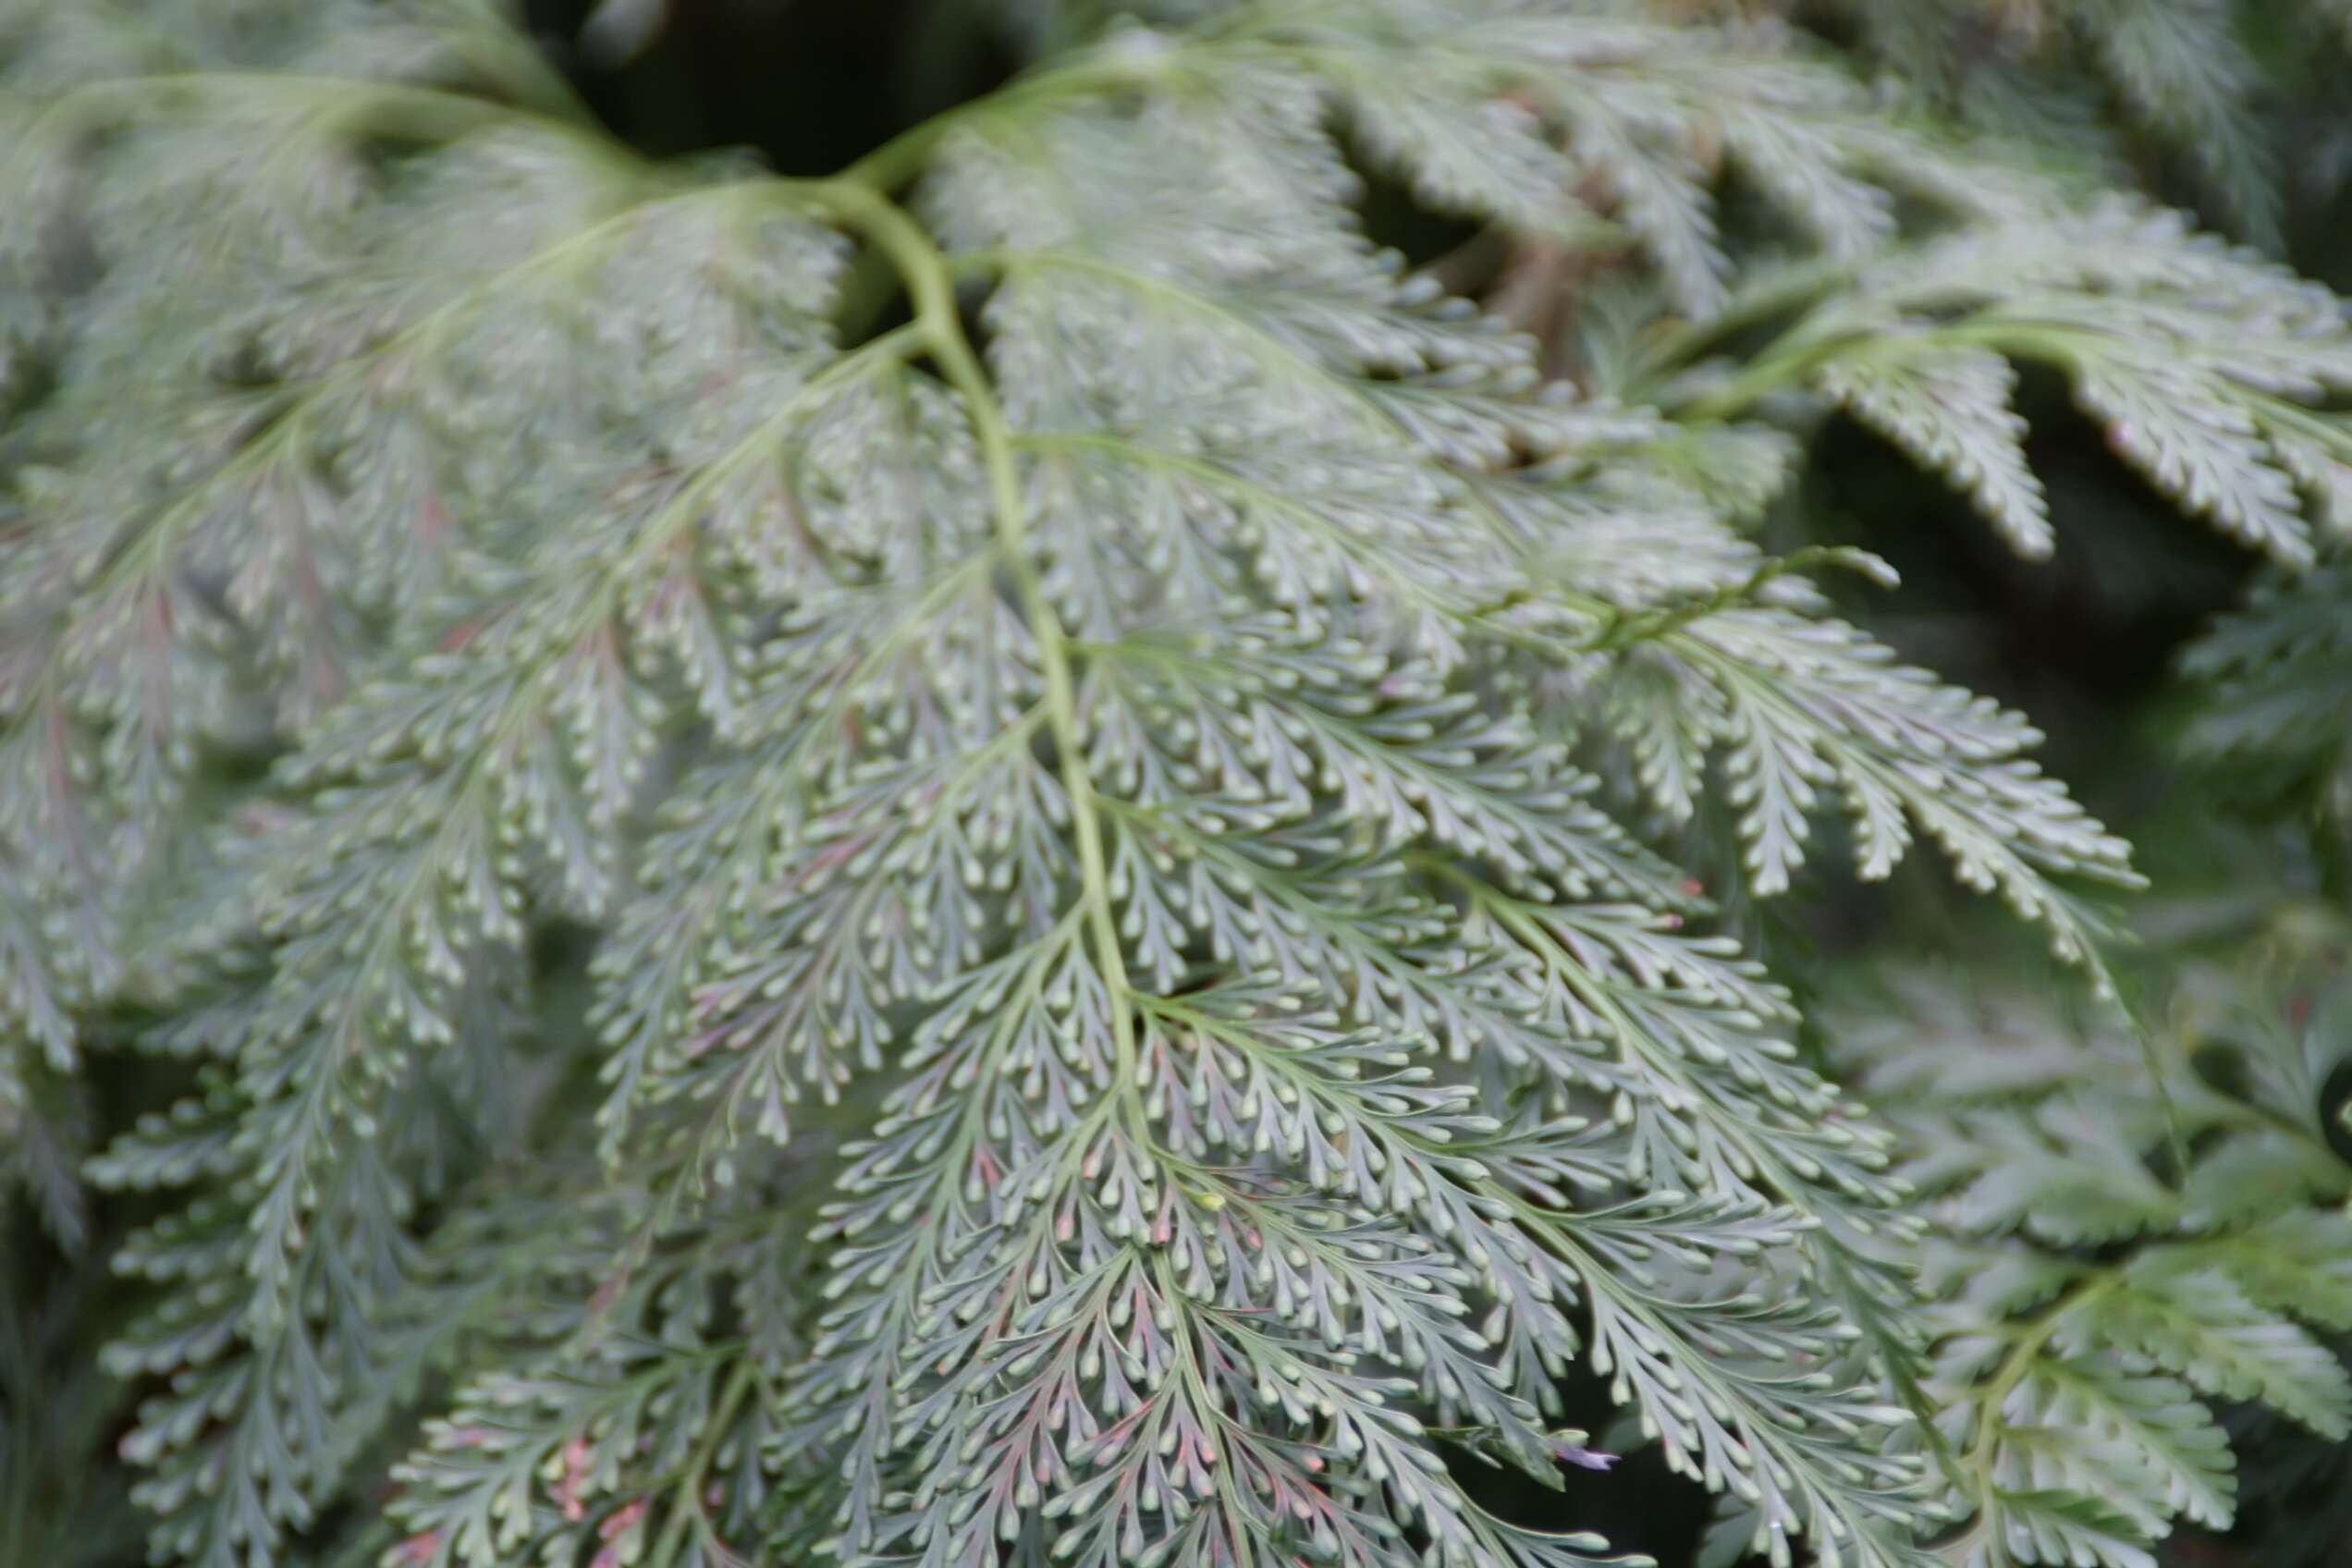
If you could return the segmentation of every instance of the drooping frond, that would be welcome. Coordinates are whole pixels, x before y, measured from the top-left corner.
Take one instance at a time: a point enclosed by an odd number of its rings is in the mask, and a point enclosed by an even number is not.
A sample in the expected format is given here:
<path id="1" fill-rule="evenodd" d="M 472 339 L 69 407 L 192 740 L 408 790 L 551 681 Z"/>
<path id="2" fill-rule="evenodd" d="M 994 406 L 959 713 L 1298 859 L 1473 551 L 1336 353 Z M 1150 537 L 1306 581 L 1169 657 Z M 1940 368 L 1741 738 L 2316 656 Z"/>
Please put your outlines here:
<path id="1" fill-rule="evenodd" d="M 2036 768 L 2028 722 L 1900 662 L 1742 531 L 1784 481 L 1793 448 L 1708 385 L 1674 383 L 1663 411 L 1547 385 L 1536 347 L 1366 237 L 1358 154 L 1438 206 L 1558 243 L 1633 247 L 1694 312 L 1721 307 L 1740 273 L 1717 201 L 1745 181 L 1840 280 L 1772 349 L 1985 498 L 2028 544 L 2044 522 L 2007 413 L 2005 356 L 2064 363 L 2094 406 L 2187 408 L 2131 436 L 2163 485 L 2285 558 L 2309 547 L 2290 483 L 2343 440 L 2310 403 L 2343 381 L 2332 302 L 2138 212 L 2051 227 L 2052 188 L 1933 148 L 1771 40 L 1661 25 L 1627 6 L 1345 3 L 1235 10 L 1194 31 L 1127 31 L 815 181 L 728 159 L 657 166 L 608 141 L 476 6 L 415 4 L 286 35 L 277 72 L 209 73 L 210 53 L 52 67 L 71 39 L 41 20 L 0 189 L 10 340 L 34 367 L 5 441 L 10 550 L 0 563 L 0 1084 L 74 1069 L 77 1022 L 136 1002 L 198 1086 L 98 1158 L 103 1185 L 190 1194 L 120 1249 L 157 1299 L 110 1357 L 148 1395 L 129 1439 L 163 1560 L 243 1568 L 294 1562 L 373 1473 L 391 1563 L 804 1558 L 952 1566 L 1282 1562 L 1582 1568 L 1609 1547 L 1498 1518 L 1449 1465 L 1467 1454 L 1550 1483 L 1592 1452 L 1562 1421 L 1561 1378 L 1592 1367 L 1674 1471 L 1731 1500 L 1731 1530 L 1778 1563 L 1917 1564 L 1934 1508 L 1915 1369 L 1924 1321 L 1883 1241 L 1909 1234 L 1886 1131 L 1799 1055 L 1795 1001 L 1583 760 L 1625 761 L 1660 818 L 1733 817 L 1754 894 L 1790 888 L 1823 814 L 1844 808 L 1862 876 L 1884 876 L 1922 836 L 2100 976 L 2098 889 L 2136 886 L 2125 847 Z M 874 277 L 904 295 L 904 324 L 852 331 Z M 425 1400 L 437 1412 L 405 1462 L 381 1466 Z M 1946 238 L 1894 248 L 1914 202 Z"/>
<path id="2" fill-rule="evenodd" d="M 2154 1036 L 2163 1078 L 2150 1082 L 2142 1045 L 2012 992 L 1991 991 L 1958 974 L 1910 975 L 1831 1025 L 1843 1060 L 1896 1132 L 1932 1225 L 1915 1251 L 1923 1286 L 1935 1297 L 1932 1373 L 1952 1509 L 1966 1521 L 1944 1552 L 1977 1568 L 2090 1562 L 2112 1568 L 2148 1568 L 2156 1544 L 2179 1523 L 2223 1531 L 2236 1514 L 2238 1466 L 2221 1415 L 2228 1406 L 2256 1403 L 2332 1441 L 2352 1427 L 2352 1380 L 2319 1331 L 2341 1333 L 2352 1314 L 2345 1202 L 2352 1173 L 2334 1151 L 2322 1084 L 2335 1061 L 2335 1042 L 2310 1026 L 2309 986 L 2327 984 L 2324 968 L 2285 968 L 2253 947 L 2204 958 L 2186 948 L 2168 952 L 2174 985 Z M 2342 936 L 2330 930 L 2304 956 L 2323 964 Z"/>
<path id="3" fill-rule="evenodd" d="M 1793 314 L 1771 346 L 1735 378 L 1711 385 L 1700 374 L 1685 382 L 1689 413 L 1740 416 L 1770 393 L 1809 386 L 1960 488 L 2021 555 L 2047 556 L 2053 541 L 2047 505 L 2022 453 L 2023 422 L 2012 411 L 2013 363 L 2044 366 L 2064 377 L 2080 410 L 2100 423 L 2111 449 L 2158 492 L 2246 545 L 2290 567 L 2308 566 L 2334 533 L 2352 455 L 2341 422 L 2320 410 L 2352 380 L 2352 335 L 2340 301 L 2289 273 L 2187 229 L 2178 217 L 2116 198 L 2076 215 L 1964 233 L 1844 277 L 1806 281 L 1803 292 L 1817 301 Z M 1758 303 L 1785 312 L 1787 296 L 1759 285 Z M 1670 339 L 1660 368 L 1671 369 L 1680 351 Z"/>
<path id="4" fill-rule="evenodd" d="M 2340 823 L 2348 803 L 2346 790 L 2352 782 L 2352 629 L 2346 613 L 2352 601 L 2352 568 L 2338 555 L 2306 574 L 2276 576 L 2260 585 L 2244 608 L 2210 630 L 2185 655 L 2184 670 L 2200 684 L 2200 702 L 2188 739 L 2206 756 L 2232 766 L 2236 778 L 2319 802 Z"/>
<path id="5" fill-rule="evenodd" d="M 2041 141 L 2120 169 L 2153 167 L 2180 176 L 2180 188 L 2236 235 L 2275 251 L 2288 203 L 2290 168 L 2267 132 L 2266 65 L 2281 50 L 2339 51 L 2347 38 L 2338 0 L 2292 0 L 2260 7 L 2237 6 L 2225 0 L 2055 0 L 2024 8 L 1991 0 L 1841 0 L 1866 50 L 1933 103 L 1986 129 Z"/>

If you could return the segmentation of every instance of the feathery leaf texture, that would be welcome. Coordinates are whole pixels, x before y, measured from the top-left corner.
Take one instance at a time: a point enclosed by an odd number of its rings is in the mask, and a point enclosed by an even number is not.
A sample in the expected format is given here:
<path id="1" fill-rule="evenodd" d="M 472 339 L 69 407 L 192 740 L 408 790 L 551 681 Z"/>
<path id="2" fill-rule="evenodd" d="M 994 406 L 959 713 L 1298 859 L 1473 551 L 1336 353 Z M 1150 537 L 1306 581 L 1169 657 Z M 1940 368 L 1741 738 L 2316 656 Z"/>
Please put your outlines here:
<path id="1" fill-rule="evenodd" d="M 2334 302 L 2136 210 L 2036 230 L 2054 198 L 1878 122 L 1818 67 L 1745 36 L 1665 27 L 1627 6 L 1356 1 L 1231 12 L 1194 33 L 1131 31 L 915 131 L 836 178 L 784 180 L 731 157 L 655 166 L 609 141 L 484 6 L 418 0 L 312 18 L 256 3 L 236 39 L 286 32 L 277 71 L 81 46 L 112 34 L 14 6 L 0 261 L 12 363 L 0 611 L 0 1111 L 76 1069 L 84 1021 L 133 1005 L 199 1085 L 92 1162 L 104 1186 L 189 1192 L 119 1254 L 158 1304 L 108 1354 L 149 1395 L 128 1439 L 161 1560 L 261 1568 L 292 1558 L 449 1369 L 461 1380 L 394 1477 L 385 1562 L 418 1568 L 559 1559 L 713 1564 L 816 1541 L 849 1563 L 1339 1563 L 1580 1568 L 1609 1548 L 1490 1514 L 1448 1468 L 1447 1448 L 1550 1481 L 1590 1452 L 1561 1422 L 1557 1380 L 1579 1360 L 1600 1372 L 1672 1468 L 1726 1496 L 1756 1550 L 1853 1568 L 1919 1563 L 1935 1501 L 1911 1378 L 1923 1318 L 1882 1244 L 1910 1233 L 1884 1128 L 1798 1059 L 1795 1005 L 1632 817 L 1729 808 L 1754 894 L 1790 888 L 1828 802 L 1844 804 L 1862 876 L 1884 876 L 1922 835 L 2101 977 L 2100 889 L 2135 887 L 2125 847 L 2035 768 L 2026 720 L 1905 666 L 1742 535 L 1787 449 L 1770 431 L 1568 396 L 1517 336 L 1365 239 L 1342 129 L 1430 202 L 1558 241 L 1627 230 L 1691 311 L 1737 299 L 1711 190 L 1726 159 L 1845 276 L 1791 341 L 1807 374 L 1980 496 L 2022 546 L 2046 538 L 1997 355 L 2064 362 L 2166 489 L 2284 559 L 2309 549 L 2285 464 L 2346 439 L 2309 401 L 2344 382 Z M 2152 1372 L 2336 1420 L 2309 1356 L 2254 1305 L 2275 1296 L 2211 1260 L 2162 1312 L 2124 1293 L 2066 1325 L 2113 1354 L 2021 1395 L 2145 1438 L 2164 1514 L 2221 1509 L 2210 1450 Z M 2042 1539 L 2093 1539 L 2113 1522 L 2024 1465 L 2008 1508 Z M 858 265 L 896 278 L 911 319 L 854 339 L 842 280 Z M 585 930 L 585 994 L 546 995 L 541 943 Z M 1945 239 L 1899 249 L 1897 193 L 1942 212 Z M 1638 778 L 1648 805 L 1616 799 L 1587 753 Z"/>
<path id="2" fill-rule="evenodd" d="M 2340 51 L 2351 38 L 2341 0 L 2285 0 L 2260 6 L 2235 6 L 2228 0 L 2046 0 L 2027 7 L 1992 0 L 1844 0 L 1866 48 L 1936 106 L 1987 129 L 2027 139 L 2119 170 L 2163 163 L 2206 211 L 2248 242 L 2276 251 L 2286 204 L 2281 150 L 2266 139 L 2265 80 L 2255 41 L 2266 23 L 2282 34 L 2272 47 Z"/>
<path id="3" fill-rule="evenodd" d="M 1929 1389 L 1942 1413 L 1936 1425 L 1954 1514 L 1967 1521 L 1946 1549 L 1952 1560 L 1984 1568 L 2041 1563 L 2145 1568 L 2176 1521 L 2226 1530 L 2238 1501 L 2237 1460 L 2216 1407 L 2251 1401 L 2333 1442 L 2352 1429 L 2352 1377 L 2319 1331 L 2340 1334 L 2352 1304 L 2352 1169 L 2334 1152 L 2321 1085 L 2338 1049 L 2309 1000 L 2343 933 L 2332 926 L 2301 964 L 2285 968 L 2255 949 L 2174 952 L 2174 990 L 2154 1036 L 2165 1076 L 2149 1081 L 2142 1045 L 2025 998 L 1943 974 L 1915 973 L 1860 1000 L 1863 1021 L 1834 1031 L 1856 1082 L 1895 1129 L 1931 1224 L 1913 1254 L 1934 1303 Z M 2191 1150 L 2191 1165 L 2168 1180 L 2160 1171 L 2170 1144 Z"/>
<path id="4" fill-rule="evenodd" d="M 2308 568 L 2339 535 L 2352 455 L 2342 423 L 2321 411 L 2352 385 L 2352 328 L 2340 300 L 2272 263 L 2189 229 L 2179 216 L 2114 196 L 2076 212 L 1980 226 L 1866 265 L 1853 275 L 1817 272 L 1755 284 L 1753 303 L 1731 313 L 1780 318 L 1775 340 L 1736 374 L 1717 375 L 1697 356 L 1708 338 L 1660 347 L 1647 385 L 1693 415 L 1734 418 L 1805 382 L 1960 488 L 2020 555 L 2046 557 L 2054 542 L 2046 503 L 2023 453 L 2024 423 L 2011 409 L 2015 362 L 2046 367 L 2065 377 L 2079 410 L 2100 423 L 2111 450 L 2157 491 L 2243 545 L 2291 569 Z"/>
<path id="5" fill-rule="evenodd" d="M 2241 787 L 2282 792 L 2317 803 L 2340 823 L 2352 801 L 2352 630 L 2344 612 L 2352 599 L 2352 567 L 2339 552 L 2305 574 L 2272 574 L 2259 585 L 2242 608 L 2218 623 L 2187 651 L 2183 667 L 2204 689 L 2187 739 L 2192 749 L 2210 760 L 2230 764 Z"/>

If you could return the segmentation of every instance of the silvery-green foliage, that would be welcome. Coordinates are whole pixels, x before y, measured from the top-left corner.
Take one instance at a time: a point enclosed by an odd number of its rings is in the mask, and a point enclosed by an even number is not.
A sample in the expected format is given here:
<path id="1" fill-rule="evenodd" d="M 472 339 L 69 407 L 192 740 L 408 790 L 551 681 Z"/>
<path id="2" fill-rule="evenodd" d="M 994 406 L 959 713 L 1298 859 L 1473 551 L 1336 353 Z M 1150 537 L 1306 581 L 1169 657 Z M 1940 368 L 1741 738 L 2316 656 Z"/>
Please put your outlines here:
<path id="1" fill-rule="evenodd" d="M 2312 59 L 2333 73 L 2352 43 L 2352 12 L 2336 0 L 1834 0 L 1831 9 L 1849 22 L 1868 55 L 1900 78 L 1904 90 L 1977 125 L 2032 139 L 2120 170 L 2178 172 L 2181 186 L 2240 239 L 2275 251 L 2292 201 L 2326 176 L 2303 165 L 2308 145 L 2276 136 L 2281 83 L 2270 79 L 2282 54 Z"/>
<path id="2" fill-rule="evenodd" d="M 2330 1075 L 2342 1062 L 2344 916 L 2324 903 L 2278 900 L 2272 885 L 2251 884 L 2175 910 L 2159 928 L 2167 989 L 2141 1041 L 1971 971 L 1906 973 L 1861 997 L 1833 1033 L 1843 1066 L 1894 1129 L 1930 1228 L 1909 1251 L 1930 1297 L 1929 1391 L 1941 1410 L 1931 1439 L 1960 1529 L 1944 1550 L 1952 1561 L 1981 1568 L 2043 1563 L 2150 1568 L 2161 1540 L 2179 1525 L 2226 1531 L 2240 1499 L 2239 1456 L 2223 1417 L 2246 1405 L 2306 1433 L 2306 1450 L 2321 1458 L 2352 1429 L 2352 1383 L 2331 1340 L 2352 1325 L 2352 1179 Z M 2334 1542 L 2266 1559 L 2285 1564 L 2331 1561 Z M 2258 1446 L 2248 1462 L 2275 1469 Z"/>
<path id="3" fill-rule="evenodd" d="M 1366 0 L 1232 11 L 1193 33 L 1128 30 L 822 180 L 777 179 L 741 159 L 653 166 L 590 127 L 485 7 L 417 0 L 236 31 L 278 70 L 218 72 L 200 33 L 163 59 L 98 48 L 112 13 L 13 12 L 0 263 L 12 370 L 0 605 L 0 1110 L 77 1069 L 87 1025 L 135 1008 L 199 1087 L 92 1162 L 105 1187 L 186 1194 L 117 1256 L 156 1301 L 107 1359 L 147 1395 L 127 1439 L 161 1560 L 243 1568 L 297 1561 L 356 1507 L 391 1563 L 845 1562 L 1585 1564 L 1608 1547 L 1491 1515 L 1446 1464 L 1492 1462 L 1550 1483 L 1591 1451 L 1559 1421 L 1558 1378 L 1596 1367 L 1671 1467 L 1731 1500 L 1727 1537 L 1847 1568 L 1917 1563 L 1936 1513 L 1917 1374 L 1928 1322 L 1881 1243 L 1911 1232 L 1882 1127 L 1798 1058 L 1794 1001 L 1579 758 L 1635 779 L 1659 819 L 1728 815 L 1758 896 L 1790 887 L 1821 816 L 1842 810 L 1862 876 L 1885 876 L 1922 836 L 2101 978 L 2099 890 L 2135 886 L 2125 848 L 2035 768 L 2027 721 L 1904 665 L 1741 533 L 1786 470 L 1785 439 L 1546 385 L 1532 345 L 1366 239 L 1342 132 L 1433 202 L 1558 242 L 1623 227 L 1693 312 L 1721 305 L 1744 262 L 1715 227 L 1716 147 L 1854 284 L 1812 308 L 1894 344 L 1977 246 L 1987 288 L 2113 309 L 2063 341 L 2101 397 L 2237 398 L 2248 428 L 2159 437 L 2188 501 L 2290 556 L 2292 498 L 2252 478 L 2294 428 L 2328 452 L 2341 433 L 2290 398 L 2336 381 L 2319 298 L 2139 215 L 2155 259 L 2049 253 L 2060 197 L 1899 133 L 1766 40 L 1663 27 L 1635 6 Z M 2189 342 L 2272 330 L 2248 375 L 2113 347 L 2157 320 Z M 1906 374 L 1998 434 L 1999 372 L 1924 358 Z M 852 341 L 842 279 L 860 265 L 897 278 L 909 320 Z M 542 943 L 590 934 L 584 998 L 552 983 Z M 1898 192 L 1932 209 L 1941 249 L 1898 251 Z M 422 1403 L 436 1413 L 405 1461 L 381 1460 Z"/>
<path id="4" fill-rule="evenodd" d="M 2272 576 L 2259 584 L 2243 607 L 2216 625 L 2187 652 L 2183 667 L 2204 689 L 2189 737 L 2192 748 L 2230 768 L 2238 780 L 2321 808 L 2329 818 L 2342 824 L 2352 801 L 2352 568 L 2338 555 L 2306 574 Z"/>
<path id="5" fill-rule="evenodd" d="M 2320 411 L 2352 385 L 2352 328 L 2340 300 L 2280 267 L 2189 229 L 2178 216 L 2118 197 L 2093 201 L 2085 211 L 1982 226 L 1843 274 L 1816 272 L 1758 284 L 1750 312 L 1775 319 L 1775 339 L 1751 364 L 1721 372 L 1700 360 L 1707 339 L 1687 334 L 1663 340 L 1642 385 L 1695 413 L 1737 415 L 1795 386 L 1808 386 L 1959 488 L 2019 554 L 2044 557 L 2054 545 L 2048 503 L 2022 449 L 2026 423 L 2012 407 L 2017 364 L 2046 367 L 2061 375 L 2117 457 L 2187 513 L 2288 567 L 2306 568 L 2342 528 L 2352 447 L 2341 422 Z"/>

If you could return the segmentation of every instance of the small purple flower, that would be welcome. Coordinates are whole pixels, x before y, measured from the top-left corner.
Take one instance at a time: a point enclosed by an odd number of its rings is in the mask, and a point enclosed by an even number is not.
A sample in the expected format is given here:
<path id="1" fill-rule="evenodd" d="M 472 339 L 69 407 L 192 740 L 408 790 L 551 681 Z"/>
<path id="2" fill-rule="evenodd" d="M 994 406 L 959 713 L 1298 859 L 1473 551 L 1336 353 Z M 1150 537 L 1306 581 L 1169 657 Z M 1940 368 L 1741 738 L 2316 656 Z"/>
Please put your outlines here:
<path id="1" fill-rule="evenodd" d="M 1618 1461 L 1621 1455 L 1591 1450 L 1568 1437 L 1554 1437 L 1550 1445 L 1554 1458 L 1559 1462 L 1595 1471 L 1609 1471 Z"/>

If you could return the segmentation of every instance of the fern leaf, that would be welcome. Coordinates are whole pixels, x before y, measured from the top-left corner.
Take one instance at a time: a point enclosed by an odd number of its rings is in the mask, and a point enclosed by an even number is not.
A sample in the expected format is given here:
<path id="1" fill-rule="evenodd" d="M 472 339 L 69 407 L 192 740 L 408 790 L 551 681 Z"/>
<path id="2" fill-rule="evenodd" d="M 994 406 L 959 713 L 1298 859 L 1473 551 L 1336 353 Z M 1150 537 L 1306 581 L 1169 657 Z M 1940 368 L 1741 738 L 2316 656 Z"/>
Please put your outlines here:
<path id="1" fill-rule="evenodd" d="M 2337 460 L 2346 360 L 2332 299 L 2134 209 L 2050 224 L 2052 196 L 1892 129 L 1844 79 L 1765 35 L 1660 23 L 1620 6 L 1388 0 L 1238 8 L 1195 30 L 1131 30 L 815 180 L 724 158 L 656 165 L 610 142 L 489 7 L 419 1 L 354 22 L 228 5 L 292 69 L 231 71 L 239 28 L 146 56 L 105 12 L 89 61 L 48 16 L 24 23 L 0 202 L 8 352 L 40 361 L 0 446 L 12 545 L 0 568 L 0 1115 L 76 1068 L 88 1020 L 154 1016 L 141 1041 L 195 1084 L 92 1163 L 108 1189 L 183 1194 L 118 1249 L 156 1299 L 109 1354 L 148 1396 L 128 1441 L 160 1561 L 260 1568 L 307 1559 L 347 1518 L 403 1568 L 563 1559 L 708 1564 L 827 1552 L 852 1564 L 1270 1562 L 1594 1568 L 1607 1544 L 1496 1518 L 1447 1464 L 1449 1443 L 1550 1484 L 1591 1452 L 1562 1427 L 1561 1378 L 1591 1366 L 1672 1470 L 1729 1500 L 1727 1542 L 1858 1568 L 1928 1562 L 1937 1399 L 1959 1414 L 1972 1508 L 2003 1542 L 2122 1562 L 2175 1515 L 2227 1513 L 2203 1398 L 2255 1394 L 2333 1430 L 2345 1395 L 2277 1292 L 2341 1317 L 2334 1272 L 2292 1214 L 2109 1182 L 2153 1114 L 2038 1106 L 2012 1175 L 2067 1199 L 2056 1222 L 1953 1156 L 2002 1144 L 1966 1117 L 1907 1186 L 1894 1156 L 1935 1102 L 1879 1121 L 1800 1052 L 1795 998 L 1604 779 L 1630 770 L 1669 817 L 1735 820 L 1754 894 L 1792 886 L 1819 816 L 1842 804 L 1868 878 L 1928 839 L 2105 982 L 2090 888 L 2135 888 L 2125 848 L 2036 768 L 2028 722 L 1910 667 L 1831 611 L 1805 572 L 1858 551 L 1765 557 L 1745 534 L 1795 466 L 1785 435 L 1716 423 L 1791 385 L 1832 390 L 1969 488 L 2025 545 L 2047 542 L 2007 403 L 2013 359 L 2061 365 L 2091 403 L 2184 402 L 2145 454 L 2157 482 L 2285 561 L 2314 548 L 2295 487 Z M 1537 346 L 1366 237 L 1357 148 L 1443 211 L 1582 248 L 1628 233 L 1691 318 L 1745 308 L 1746 238 L 1718 205 L 1727 174 L 1828 264 L 1785 295 L 1753 377 L 1684 381 L 1742 320 L 1686 321 L 1612 403 L 1548 383 Z M 2294 1134 L 2212 1154 L 2333 1196 Z M 904 295 L 905 322 L 862 336 L 846 277 Z M 2097 1236 L 2152 1258 L 2108 1269 L 2052 1245 Z M 1915 207 L 1955 231 L 1904 250 Z"/>
<path id="2" fill-rule="evenodd" d="M 1856 357 L 1832 362 L 1821 373 L 1821 388 L 1856 417 L 1961 488 L 2017 553 L 2031 557 L 2048 557 L 2054 543 L 2042 488 L 2027 465 L 2022 447 L 2026 423 L 2009 407 L 2015 374 L 2001 357 L 1974 349 L 1956 348 L 1914 360 L 1880 361 Z"/>

